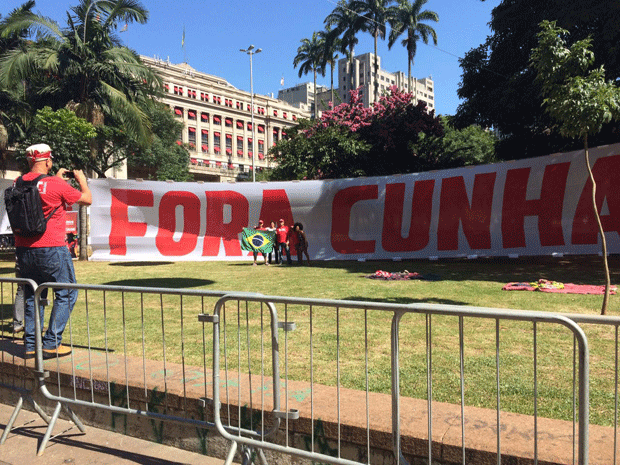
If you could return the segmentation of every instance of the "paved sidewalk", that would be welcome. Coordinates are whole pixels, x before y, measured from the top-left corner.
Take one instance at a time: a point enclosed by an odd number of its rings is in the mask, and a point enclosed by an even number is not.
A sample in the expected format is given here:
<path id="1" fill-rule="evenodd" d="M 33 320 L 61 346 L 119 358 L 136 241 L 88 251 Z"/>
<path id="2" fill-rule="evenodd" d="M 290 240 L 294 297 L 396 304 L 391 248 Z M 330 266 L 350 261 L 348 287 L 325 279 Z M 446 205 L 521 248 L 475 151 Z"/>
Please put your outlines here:
<path id="1" fill-rule="evenodd" d="M 0 465 L 91 465 L 108 464 L 112 465 L 131 464 L 160 465 L 186 464 L 193 465 L 208 465 L 223 464 L 223 460 L 213 458 L 171 447 L 87 426 L 87 433 L 83 434 L 69 421 L 59 419 L 53 431 L 58 437 L 50 440 L 43 455 L 38 458 L 36 454 L 38 445 L 44 434 L 47 425 L 36 413 L 22 409 L 8 438 L 0 448 Z M 0 404 L 0 435 L 13 411 L 12 406 Z"/>

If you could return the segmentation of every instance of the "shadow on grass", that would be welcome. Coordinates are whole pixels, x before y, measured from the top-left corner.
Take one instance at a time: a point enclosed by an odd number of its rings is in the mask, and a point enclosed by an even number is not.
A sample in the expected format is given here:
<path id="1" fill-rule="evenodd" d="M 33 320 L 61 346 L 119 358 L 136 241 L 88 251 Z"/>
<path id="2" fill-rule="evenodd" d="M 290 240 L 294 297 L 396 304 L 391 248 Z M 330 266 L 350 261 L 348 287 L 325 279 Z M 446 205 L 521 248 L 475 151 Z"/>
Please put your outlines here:
<path id="1" fill-rule="evenodd" d="M 452 300 L 452 299 L 431 298 L 425 299 L 420 299 L 405 297 L 393 297 L 371 298 L 367 296 L 349 296 L 341 300 L 361 301 L 396 304 L 404 305 L 417 303 L 428 304 L 468 305 L 472 305 L 469 302 Z"/>
<path id="2" fill-rule="evenodd" d="M 383 260 L 359 262 L 355 261 L 312 261 L 312 268 L 338 268 L 368 276 L 378 270 L 393 272 L 400 272 L 406 270 L 419 273 L 424 276 L 430 274 L 440 276 L 443 280 L 454 281 L 495 281 L 503 283 L 536 281 L 542 279 L 578 284 L 604 284 L 604 273 L 602 257 L 596 255 L 577 255 L 561 257 L 521 257 L 515 258 L 495 257 L 472 259 L 443 259 L 435 261 L 423 260 L 404 260 L 397 262 L 389 260 Z M 608 259 L 612 284 L 620 283 L 620 255 L 610 255 Z"/>
<path id="3" fill-rule="evenodd" d="M 214 284 L 214 281 L 206 279 L 188 278 L 162 277 L 157 277 L 155 278 L 142 278 L 117 280 L 104 283 L 108 285 L 141 287 L 175 289 L 200 287 Z"/>
<path id="4" fill-rule="evenodd" d="M 173 264 L 175 262 L 164 261 L 166 262 L 156 262 L 158 261 L 151 262 L 142 261 L 138 262 L 118 262 L 110 263 L 110 266 L 136 267 L 154 266 L 167 265 Z"/>

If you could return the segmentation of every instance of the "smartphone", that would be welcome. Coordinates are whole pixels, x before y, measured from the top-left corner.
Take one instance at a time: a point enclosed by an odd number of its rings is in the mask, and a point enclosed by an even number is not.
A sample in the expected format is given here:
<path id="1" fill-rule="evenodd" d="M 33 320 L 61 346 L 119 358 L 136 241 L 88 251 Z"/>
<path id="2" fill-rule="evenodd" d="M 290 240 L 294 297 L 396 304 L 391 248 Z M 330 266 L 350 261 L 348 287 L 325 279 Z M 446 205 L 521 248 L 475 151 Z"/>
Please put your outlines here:
<path id="1" fill-rule="evenodd" d="M 65 171 L 63 175 L 66 178 L 75 178 L 73 171 Z"/>

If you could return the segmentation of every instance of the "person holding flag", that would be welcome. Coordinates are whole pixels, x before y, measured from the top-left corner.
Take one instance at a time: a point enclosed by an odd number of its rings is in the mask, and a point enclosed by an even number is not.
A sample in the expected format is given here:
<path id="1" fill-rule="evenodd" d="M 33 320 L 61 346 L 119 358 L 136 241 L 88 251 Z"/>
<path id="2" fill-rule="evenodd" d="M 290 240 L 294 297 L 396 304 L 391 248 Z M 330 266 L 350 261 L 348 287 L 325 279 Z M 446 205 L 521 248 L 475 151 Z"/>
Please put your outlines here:
<path id="1" fill-rule="evenodd" d="M 257 258 L 259 252 L 264 256 L 264 264 L 268 267 L 267 257 L 273 250 L 275 242 L 275 231 L 270 231 L 264 227 L 264 221 L 260 219 L 255 229 L 248 228 L 244 228 L 242 234 L 241 246 L 242 250 L 252 251 L 254 260 L 253 266 L 257 266 Z"/>

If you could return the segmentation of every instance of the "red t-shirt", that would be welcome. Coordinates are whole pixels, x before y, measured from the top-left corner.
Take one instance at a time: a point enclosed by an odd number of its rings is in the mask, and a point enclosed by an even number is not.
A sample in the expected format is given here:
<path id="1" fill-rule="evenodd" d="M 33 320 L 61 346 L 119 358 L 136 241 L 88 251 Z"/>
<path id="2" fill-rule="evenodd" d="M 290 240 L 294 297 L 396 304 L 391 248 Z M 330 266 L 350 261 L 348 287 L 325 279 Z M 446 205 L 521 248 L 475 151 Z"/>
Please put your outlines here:
<path id="1" fill-rule="evenodd" d="M 291 229 L 289 226 L 284 225 L 279 227 L 276 230 L 276 239 L 278 243 L 285 243 L 288 239 Z"/>
<path id="2" fill-rule="evenodd" d="M 25 237 L 15 236 L 15 243 L 16 247 L 29 247 L 33 248 L 42 247 L 46 247 L 65 246 L 66 232 L 66 216 L 67 206 L 73 204 L 79 200 L 82 194 L 80 191 L 72 187 L 64 180 L 56 176 L 48 176 L 40 180 L 38 184 L 38 189 L 40 193 L 42 202 L 43 212 L 46 217 L 51 213 L 54 208 L 59 207 L 48 221 L 45 233 L 39 236 L 29 237 Z M 40 175 L 40 173 L 30 172 L 22 176 L 25 181 L 31 181 Z"/>

